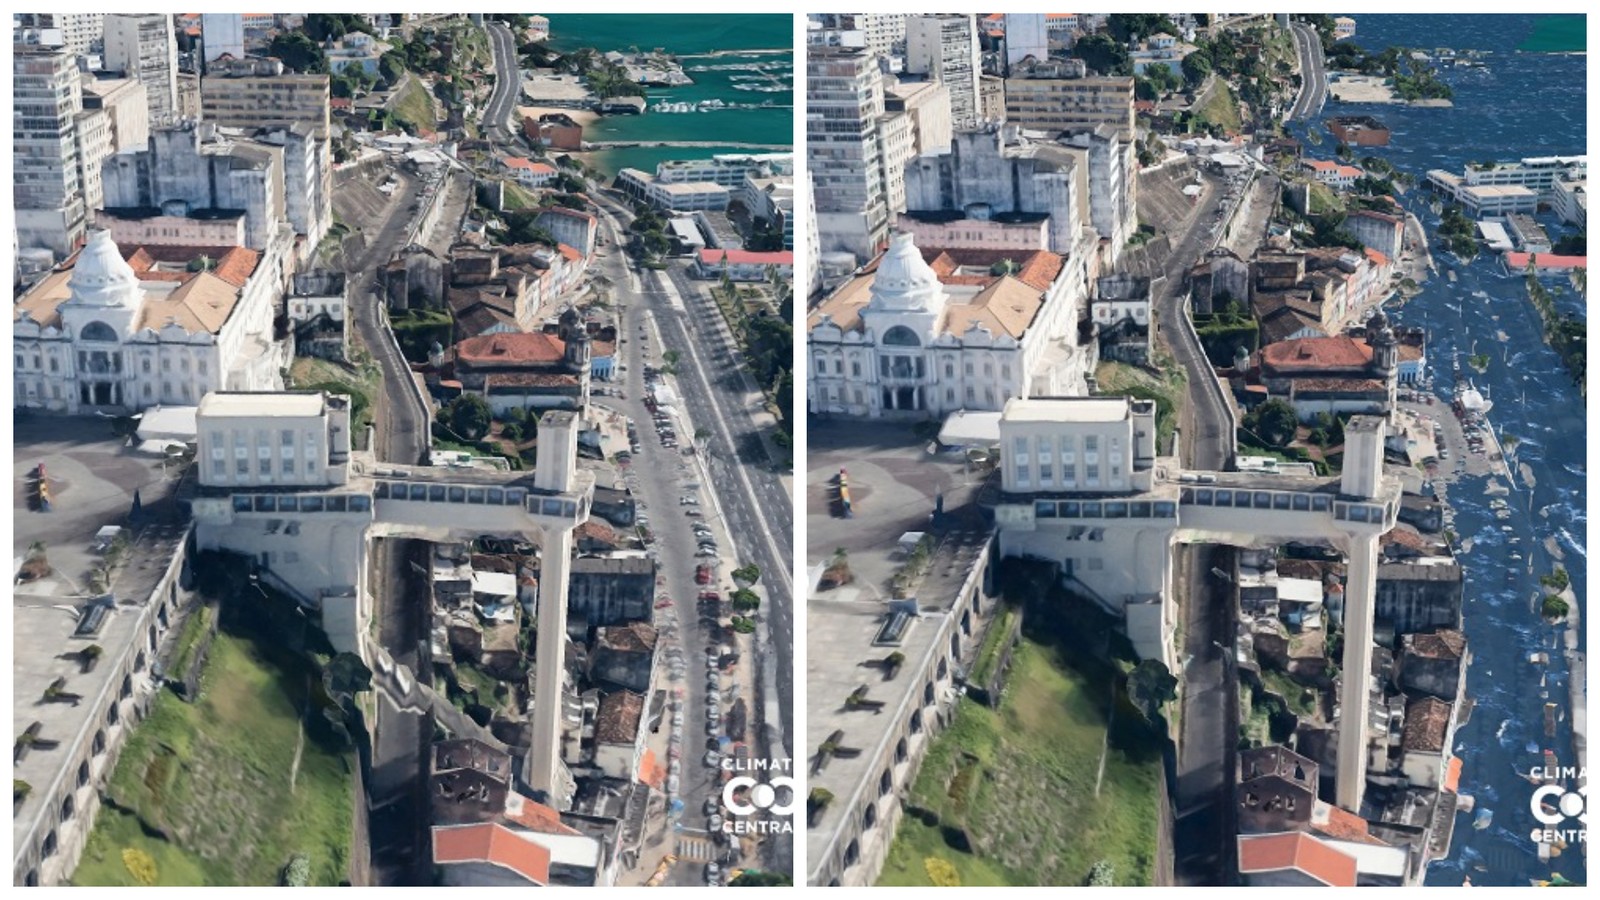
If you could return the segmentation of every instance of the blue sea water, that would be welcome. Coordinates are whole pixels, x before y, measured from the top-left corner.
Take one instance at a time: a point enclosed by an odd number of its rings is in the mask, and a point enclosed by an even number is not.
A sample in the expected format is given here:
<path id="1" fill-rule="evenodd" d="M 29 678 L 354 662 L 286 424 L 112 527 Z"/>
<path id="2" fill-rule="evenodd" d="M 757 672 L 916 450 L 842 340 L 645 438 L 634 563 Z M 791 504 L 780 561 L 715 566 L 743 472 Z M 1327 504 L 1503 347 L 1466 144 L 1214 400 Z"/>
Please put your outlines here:
<path id="1" fill-rule="evenodd" d="M 1476 705 L 1469 722 L 1457 731 L 1455 751 L 1465 764 L 1459 790 L 1494 810 L 1494 827 L 1475 831 L 1467 815 L 1459 813 L 1450 854 L 1428 872 L 1428 884 L 1523 885 L 1556 872 L 1584 884 L 1583 858 L 1576 846 L 1546 865 L 1527 836 L 1536 826 L 1530 807 L 1533 786 L 1518 775 L 1542 761 L 1529 748 L 1553 750 L 1562 765 L 1575 765 L 1569 722 L 1563 719 L 1553 737 L 1545 734 L 1541 710 L 1547 699 L 1567 709 L 1567 668 L 1556 629 L 1542 624 L 1534 607 L 1541 592 L 1536 577 L 1558 564 L 1545 547 L 1547 537 L 1557 540 L 1580 603 L 1586 598 L 1586 442 L 1584 401 L 1556 354 L 1542 340 L 1540 323 L 1519 276 L 1504 275 L 1497 257 L 1483 254 L 1466 264 L 1435 247 L 1439 273 L 1392 317 L 1401 324 L 1429 330 L 1428 365 L 1443 404 L 1453 385 L 1451 354 L 1488 353 L 1493 360 L 1487 373 L 1473 379 L 1495 402 L 1490 418 L 1499 432 L 1521 439 L 1515 458 L 1533 471 L 1534 488 L 1521 479 L 1508 499 L 1513 515 L 1504 522 L 1494 519 L 1484 492 L 1487 479 L 1463 477 L 1447 488 L 1459 536 L 1473 538 L 1473 548 L 1460 558 L 1465 571 L 1464 625 L 1473 658 L 1465 689 Z M 1455 90 L 1452 109 L 1330 103 L 1316 121 L 1297 126 L 1302 137 L 1329 115 L 1363 113 L 1377 116 L 1393 130 L 1392 144 L 1372 151 L 1422 183 L 1429 168 L 1459 172 L 1470 162 L 1586 153 L 1586 55 L 1518 52 L 1540 17 L 1533 15 L 1357 15 L 1356 43 L 1372 51 L 1394 46 L 1483 50 L 1484 68 L 1445 67 L 1440 74 Z M 1429 208 L 1430 194 L 1417 188 L 1401 199 L 1432 233 L 1439 219 Z M 1309 155 L 1331 157 L 1333 140 L 1323 130 L 1321 147 L 1307 146 Z M 1544 649 L 1552 656 L 1548 667 L 1532 664 L 1528 655 Z M 1570 298 L 1565 306 L 1582 316 L 1582 305 Z M 1556 236 L 1555 222 L 1541 216 Z"/>
<path id="2" fill-rule="evenodd" d="M 566 52 L 584 46 L 604 51 L 659 50 L 678 56 L 694 85 L 646 89 L 649 108 L 644 115 L 605 116 L 586 130 L 586 139 L 601 141 L 654 140 L 677 141 L 720 141 L 762 144 L 791 144 L 793 139 L 793 18 L 788 15 L 756 14 L 726 15 L 660 13 L 640 15 L 596 14 L 550 14 L 553 48 Z M 634 147 L 594 153 L 593 164 L 610 174 L 625 166 L 654 172 L 659 162 L 671 159 L 699 159 L 730 152 L 766 152 L 725 147 Z M 676 112 L 670 104 L 694 104 L 717 99 L 727 107 Z M 751 83 L 790 88 L 779 92 L 748 90 Z M 760 65 L 761 76 L 747 67 Z"/>

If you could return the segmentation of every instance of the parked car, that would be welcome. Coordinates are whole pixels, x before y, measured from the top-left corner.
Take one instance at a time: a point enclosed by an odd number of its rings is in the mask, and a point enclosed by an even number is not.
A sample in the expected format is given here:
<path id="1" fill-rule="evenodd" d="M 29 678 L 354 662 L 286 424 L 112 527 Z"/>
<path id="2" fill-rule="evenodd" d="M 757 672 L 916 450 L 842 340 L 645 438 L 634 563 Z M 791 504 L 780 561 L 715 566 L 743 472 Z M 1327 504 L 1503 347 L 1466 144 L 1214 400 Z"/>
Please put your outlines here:
<path id="1" fill-rule="evenodd" d="M 702 564 L 696 567 L 695 580 L 697 584 L 703 585 L 711 583 L 713 576 L 711 566 Z"/>

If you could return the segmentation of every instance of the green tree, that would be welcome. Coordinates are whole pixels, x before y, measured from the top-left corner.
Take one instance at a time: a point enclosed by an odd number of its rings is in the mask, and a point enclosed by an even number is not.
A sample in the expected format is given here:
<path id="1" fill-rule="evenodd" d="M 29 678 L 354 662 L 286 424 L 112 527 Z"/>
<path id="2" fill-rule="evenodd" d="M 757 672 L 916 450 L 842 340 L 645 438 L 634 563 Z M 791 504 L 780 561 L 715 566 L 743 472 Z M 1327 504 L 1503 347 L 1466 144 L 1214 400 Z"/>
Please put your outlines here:
<path id="1" fill-rule="evenodd" d="M 1103 75 L 1127 75 L 1132 73 L 1131 61 L 1127 49 L 1113 38 L 1105 34 L 1093 34 L 1081 38 L 1074 47 L 1073 55 L 1084 61 L 1087 67 Z"/>
<path id="2" fill-rule="evenodd" d="M 467 440 L 478 440 L 488 433 L 492 419 L 490 407 L 482 397 L 471 393 L 463 393 L 440 410 L 441 419 L 449 429 Z"/>
<path id="3" fill-rule="evenodd" d="M 1186 81 L 1192 86 L 1196 86 L 1203 82 L 1213 69 L 1212 62 L 1209 54 L 1202 50 L 1197 50 L 1185 56 L 1180 65 L 1182 73 Z"/>
<path id="4" fill-rule="evenodd" d="M 268 47 L 268 55 L 280 59 L 287 68 L 301 74 L 321 74 L 326 72 L 326 60 L 321 46 L 303 33 L 296 31 L 286 31 L 275 35 Z"/>
<path id="5" fill-rule="evenodd" d="M 1165 14 L 1109 14 L 1107 18 L 1106 27 L 1111 36 L 1118 41 L 1125 43 L 1139 40 L 1161 32 L 1176 34 L 1178 29 Z"/>
<path id="6" fill-rule="evenodd" d="M 1287 446 L 1293 439 L 1299 422 L 1293 407 L 1287 401 L 1273 397 L 1249 412 L 1244 419 L 1244 427 L 1273 449 Z"/>
<path id="7" fill-rule="evenodd" d="M 792 878 L 785 874 L 754 869 L 745 869 L 737 876 L 728 882 L 728 886 L 743 887 L 793 886 Z"/>
<path id="8" fill-rule="evenodd" d="M 734 591 L 730 598 L 734 609 L 746 613 L 751 612 L 759 608 L 761 600 L 759 595 L 747 588 L 741 588 Z"/>
<path id="9" fill-rule="evenodd" d="M 381 55 L 378 61 L 378 74 L 385 84 L 390 87 L 398 85 L 406 70 L 406 56 L 399 51 L 391 50 Z"/>

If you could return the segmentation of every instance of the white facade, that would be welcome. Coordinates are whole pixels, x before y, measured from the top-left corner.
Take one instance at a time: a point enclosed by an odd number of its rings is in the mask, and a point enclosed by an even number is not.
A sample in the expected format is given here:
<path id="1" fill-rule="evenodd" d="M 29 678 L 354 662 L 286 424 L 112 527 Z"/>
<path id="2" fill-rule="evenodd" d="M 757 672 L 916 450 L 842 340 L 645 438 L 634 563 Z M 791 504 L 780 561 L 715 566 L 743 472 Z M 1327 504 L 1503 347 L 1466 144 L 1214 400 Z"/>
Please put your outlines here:
<path id="1" fill-rule="evenodd" d="M 323 393 L 208 393 L 199 404 L 197 416 L 199 478 L 202 485 L 232 487 L 278 486 L 315 487 L 341 485 L 347 481 L 347 463 L 351 448 L 349 398 L 333 398 Z"/>
<path id="2" fill-rule="evenodd" d="M 14 174 L 13 195 L 19 250 L 47 249 L 57 261 L 68 255 L 84 233 L 86 215 L 75 131 L 76 119 L 83 110 L 80 78 L 72 57 L 67 53 L 37 48 L 16 47 L 13 64 L 13 94 L 14 116 L 13 147 Z"/>
<path id="3" fill-rule="evenodd" d="M 41 282 L 17 303 L 14 328 L 14 404 L 41 411 L 82 415 L 93 410 L 129 413 L 159 404 L 192 405 L 211 390 L 282 390 L 280 369 L 287 367 L 286 348 L 272 340 L 272 322 L 281 276 L 274 261 L 263 256 L 239 288 L 206 271 L 181 283 L 168 280 L 141 283 L 106 231 L 94 231 L 70 272 L 57 273 Z M 224 310 L 220 323 L 192 311 L 199 307 Z"/>
<path id="4" fill-rule="evenodd" d="M 886 114 L 878 123 L 879 156 L 882 160 L 883 192 L 886 208 L 891 216 L 904 211 L 906 201 L 904 175 L 904 165 L 914 154 L 913 123 L 910 114 L 903 112 Z"/>
<path id="5" fill-rule="evenodd" d="M 906 70 L 911 73 L 928 75 L 944 84 L 950 91 L 952 120 L 957 127 L 972 127 L 982 120 L 978 82 L 982 71 L 975 14 L 910 16 L 906 22 Z"/>
<path id="6" fill-rule="evenodd" d="M 885 109 L 882 79 L 875 57 L 863 50 L 815 49 L 807 53 L 806 94 L 806 150 L 819 239 L 816 252 L 849 251 L 861 262 L 872 257 L 887 235 L 889 215 L 883 191 L 885 180 L 877 128 Z"/>
<path id="7" fill-rule="evenodd" d="M 201 24 L 204 53 L 203 62 L 207 63 L 225 54 L 231 55 L 234 59 L 243 59 L 245 55 L 244 28 L 243 15 L 235 13 L 202 13 Z"/>
<path id="8" fill-rule="evenodd" d="M 1004 25 L 1007 66 L 1015 65 L 1030 56 L 1037 60 L 1048 59 L 1048 32 L 1046 28 L 1046 16 L 1042 13 L 1029 14 L 1004 14 Z"/>
<path id="9" fill-rule="evenodd" d="M 85 110 L 74 118 L 74 129 L 80 178 L 86 211 L 90 216 L 103 205 L 103 188 L 101 176 L 102 162 L 113 153 L 113 135 L 110 116 L 103 110 Z"/>
<path id="10" fill-rule="evenodd" d="M 1043 293 L 1011 276 L 982 289 L 964 285 L 948 289 L 923 259 L 910 234 L 896 233 L 871 278 L 869 301 L 858 309 L 859 322 L 840 323 L 833 316 L 848 317 L 852 311 L 842 294 L 862 290 L 859 282 L 848 285 L 814 312 L 808 332 L 807 392 L 812 411 L 826 414 L 876 417 L 895 413 L 942 416 L 957 410 L 1000 410 L 1008 399 L 1033 393 L 1057 395 L 1082 393 L 1096 357 L 1093 348 L 1076 345 L 1077 325 L 1086 293 L 1082 270 L 1068 262 Z M 1007 299 L 994 301 L 1000 305 L 1033 304 L 1032 318 L 999 326 L 999 318 L 986 315 L 987 303 L 1004 291 Z"/>
<path id="11" fill-rule="evenodd" d="M 104 20 L 105 64 L 108 69 L 123 72 L 141 82 L 148 90 L 150 115 L 153 122 L 167 124 L 178 120 L 181 110 L 178 93 L 177 46 L 171 14 L 108 14 Z"/>
<path id="12" fill-rule="evenodd" d="M 1553 193 L 1554 199 L 1553 208 L 1565 223 L 1582 226 L 1586 224 L 1586 177 L 1577 179 L 1564 179 L 1556 182 Z"/>

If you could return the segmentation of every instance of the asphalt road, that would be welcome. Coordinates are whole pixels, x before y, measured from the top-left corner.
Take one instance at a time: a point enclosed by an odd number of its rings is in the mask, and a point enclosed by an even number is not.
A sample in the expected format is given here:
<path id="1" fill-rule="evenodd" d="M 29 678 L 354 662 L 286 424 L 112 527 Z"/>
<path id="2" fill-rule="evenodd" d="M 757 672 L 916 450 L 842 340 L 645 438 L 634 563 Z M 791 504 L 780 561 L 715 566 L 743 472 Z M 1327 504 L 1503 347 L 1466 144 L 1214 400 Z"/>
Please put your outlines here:
<path id="1" fill-rule="evenodd" d="M 374 451 L 382 461 L 419 463 L 428 445 L 428 425 L 406 386 L 411 374 L 387 337 L 375 271 L 405 244 L 412 213 L 409 200 L 418 188 L 414 179 L 396 171 L 399 183 L 386 206 L 350 224 L 358 230 L 345 242 L 345 266 L 353 325 L 358 339 L 382 369 L 382 390 L 371 400 L 375 405 Z M 370 814 L 371 865 L 374 882 L 381 885 L 431 884 L 431 867 L 426 863 L 427 805 L 424 762 L 433 724 L 416 715 L 399 713 L 378 694 L 379 710 L 372 740 L 372 770 L 365 782 Z M 427 545 L 412 541 L 381 540 L 375 543 L 373 579 L 379 642 L 400 662 L 418 671 L 417 647 L 425 633 L 429 601 L 424 581 L 412 574 L 411 562 L 426 564 Z"/>
<path id="2" fill-rule="evenodd" d="M 1231 585 L 1211 574 L 1213 568 L 1232 572 L 1233 548 L 1206 545 L 1183 548 L 1181 570 L 1185 594 L 1183 655 L 1180 663 L 1185 684 L 1174 804 L 1174 872 L 1179 886 L 1222 886 L 1232 882 L 1235 824 L 1231 789 L 1236 751 L 1238 711 L 1235 667 L 1232 663 Z"/>
<path id="3" fill-rule="evenodd" d="M 1232 879 L 1231 770 L 1237 731 L 1236 675 L 1223 648 L 1232 646 L 1231 621 L 1226 602 L 1228 591 L 1209 571 L 1230 550 L 1212 546 L 1183 546 L 1176 551 L 1182 589 L 1185 658 L 1178 676 L 1184 684 L 1175 791 L 1173 848 L 1179 885 L 1225 885 Z M 1216 377 L 1196 338 L 1178 324 L 1187 314 L 1186 271 L 1215 245 L 1237 195 L 1213 184 L 1188 220 L 1176 223 L 1168 235 L 1173 248 L 1162 268 L 1165 276 L 1155 296 L 1162 337 L 1187 376 L 1189 396 L 1180 413 L 1181 451 L 1186 467 L 1220 471 L 1231 461 L 1226 419 L 1219 393 L 1211 387 Z"/>
<path id="4" fill-rule="evenodd" d="M 1320 40 L 1315 30 L 1311 26 L 1301 23 L 1292 23 L 1290 28 L 1300 59 L 1302 82 L 1300 93 L 1287 118 L 1291 120 L 1305 118 L 1314 115 L 1322 109 L 1326 99 L 1327 87 L 1327 78 Z"/>
<path id="5" fill-rule="evenodd" d="M 486 28 L 494 54 L 496 70 L 495 85 L 485 111 L 484 120 L 485 126 L 494 132 L 494 137 L 504 140 L 511 138 L 507 123 L 520 91 L 515 42 L 509 29 L 505 24 L 497 22 L 486 22 Z"/>

